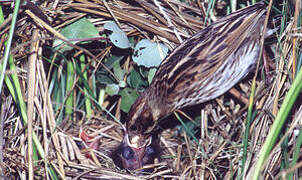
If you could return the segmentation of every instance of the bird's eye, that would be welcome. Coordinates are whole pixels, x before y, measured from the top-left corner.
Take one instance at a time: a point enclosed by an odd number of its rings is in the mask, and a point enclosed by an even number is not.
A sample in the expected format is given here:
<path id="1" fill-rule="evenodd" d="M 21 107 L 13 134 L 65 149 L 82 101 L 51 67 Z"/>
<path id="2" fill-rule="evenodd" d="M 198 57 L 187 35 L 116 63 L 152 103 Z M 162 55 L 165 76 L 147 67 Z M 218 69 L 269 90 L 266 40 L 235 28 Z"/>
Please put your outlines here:
<path id="1" fill-rule="evenodd" d="M 125 147 L 123 150 L 122 154 L 123 158 L 125 158 L 127 160 L 132 159 L 134 155 L 134 151 L 129 147 Z"/>
<path id="2" fill-rule="evenodd" d="M 154 163 L 154 158 L 156 157 L 155 153 L 155 149 L 153 147 L 149 146 L 147 147 L 146 147 L 143 159 L 142 159 L 144 164 L 150 164 Z"/>
<path id="3" fill-rule="evenodd" d="M 153 147 L 149 146 L 147 148 L 146 146 L 145 154 L 150 155 L 154 153 L 155 153 L 155 151 Z"/>

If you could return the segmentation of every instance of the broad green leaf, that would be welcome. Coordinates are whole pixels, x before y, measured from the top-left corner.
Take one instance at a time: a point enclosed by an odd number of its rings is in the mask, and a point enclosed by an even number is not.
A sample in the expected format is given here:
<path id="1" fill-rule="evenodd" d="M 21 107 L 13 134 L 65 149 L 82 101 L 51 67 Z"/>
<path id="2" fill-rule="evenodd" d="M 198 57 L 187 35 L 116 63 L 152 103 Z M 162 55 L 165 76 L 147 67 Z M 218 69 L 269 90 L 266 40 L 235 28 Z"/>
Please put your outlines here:
<path id="1" fill-rule="evenodd" d="M 107 30 L 112 31 L 112 32 L 109 36 L 109 38 L 113 44 L 117 47 L 122 49 L 126 49 L 130 47 L 130 43 L 126 35 L 117 25 L 114 21 L 109 21 L 104 24 L 104 28 Z"/>
<path id="2" fill-rule="evenodd" d="M 105 91 L 111 96 L 116 95 L 118 94 L 119 90 L 119 85 L 115 84 L 107 84 L 106 87 Z"/>
<path id="3" fill-rule="evenodd" d="M 96 73 L 96 77 L 97 81 L 101 83 L 102 84 L 111 84 L 118 83 L 106 69 L 102 68 L 100 68 Z M 108 58 L 106 58 L 104 65 L 109 69 L 115 68 L 114 67 L 116 62 L 118 62 L 123 59 L 123 56 L 112 56 Z M 117 76 L 115 73 L 115 72 L 113 73 Z"/>
<path id="4" fill-rule="evenodd" d="M 148 81 L 150 85 L 152 81 L 155 74 L 157 70 L 156 68 L 151 68 L 149 71 L 148 76 Z"/>
<path id="5" fill-rule="evenodd" d="M 106 67 L 110 69 L 113 68 L 114 64 L 117 62 L 121 61 L 124 57 L 125 56 L 113 56 L 106 58 L 106 60 L 104 64 Z"/>
<path id="6" fill-rule="evenodd" d="M 115 80 L 109 73 L 105 72 L 98 72 L 97 74 L 97 78 L 96 78 L 99 83 L 104 84 L 112 84 L 117 82 Z"/>
<path id="7" fill-rule="evenodd" d="M 115 61 L 113 67 L 113 71 L 115 75 L 119 80 L 123 80 L 125 74 L 125 70 L 123 70 L 120 66 L 120 61 Z"/>
<path id="8" fill-rule="evenodd" d="M 155 43 L 147 39 L 143 39 L 135 46 L 133 55 L 132 56 L 133 60 L 139 65 L 145 66 L 146 68 L 155 67 L 159 66 L 163 59 L 167 56 L 168 52 L 168 47 L 165 45 L 161 43 Z"/>
<path id="9" fill-rule="evenodd" d="M 122 111 L 127 112 L 129 112 L 130 109 L 135 100 L 138 98 L 139 94 L 134 90 L 130 88 L 126 88 L 121 91 L 120 91 L 119 95 L 120 94 L 122 98 L 120 107 Z"/>
<path id="10" fill-rule="evenodd" d="M 97 29 L 89 20 L 84 17 L 73 23 L 68 25 L 62 29 L 60 33 L 66 38 L 68 39 L 72 39 L 91 38 L 100 37 L 99 33 Z M 57 49 L 61 48 L 60 49 L 61 52 L 67 51 L 72 49 L 72 47 L 66 45 L 62 40 L 58 39 L 56 39 L 53 44 L 53 48 L 54 47 Z M 80 41 L 71 41 L 71 43 L 75 44 Z"/>
<path id="11" fill-rule="evenodd" d="M 137 89 L 142 86 L 146 86 L 148 85 L 147 82 L 142 79 L 142 77 L 139 72 L 138 72 L 134 69 L 133 69 L 130 74 L 128 78 L 128 82 L 130 86 L 136 89 Z"/>

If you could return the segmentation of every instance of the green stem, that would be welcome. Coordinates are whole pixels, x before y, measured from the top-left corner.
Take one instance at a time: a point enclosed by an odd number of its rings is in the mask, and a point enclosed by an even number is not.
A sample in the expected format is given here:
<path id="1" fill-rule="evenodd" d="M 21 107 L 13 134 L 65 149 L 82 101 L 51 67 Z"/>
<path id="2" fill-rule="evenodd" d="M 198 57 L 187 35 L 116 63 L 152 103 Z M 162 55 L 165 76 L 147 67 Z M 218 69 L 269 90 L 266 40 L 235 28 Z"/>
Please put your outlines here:
<path id="1" fill-rule="evenodd" d="M 66 117 L 69 117 L 69 119 L 72 119 L 73 105 L 73 91 L 72 89 L 74 81 L 74 68 L 73 63 L 72 61 L 68 61 L 67 63 L 67 67 L 66 84 L 66 95 L 69 97 L 66 100 L 65 113 Z"/>
<path id="2" fill-rule="evenodd" d="M 260 152 L 260 156 L 255 167 L 253 180 L 255 180 L 259 177 L 261 170 L 264 165 L 266 160 L 274 145 L 286 119 L 296 99 L 301 91 L 302 85 L 302 71 L 300 70 L 297 75 L 296 79 L 293 81 L 292 85 L 287 94 L 281 106 L 280 110 L 275 119 L 270 131 L 264 144 Z"/>
<path id="3" fill-rule="evenodd" d="M 14 33 L 16 23 L 17 19 L 17 17 L 20 5 L 20 0 L 16 0 L 13 14 L 11 26 L 9 31 L 9 35 L 5 45 L 6 46 L 5 50 L 4 55 L 2 66 L 2 68 L 0 68 L 0 74 L 1 72 L 0 79 L 0 95 L 2 90 L 4 77 L 5 76 L 5 72 L 7 64 L 9 58 L 12 41 Z M 3 16 L 2 7 L 3 6 L 0 6 L 1 12 L 0 11 L 1 15 L 0 24 L 2 24 L 4 20 Z"/>
<path id="4" fill-rule="evenodd" d="M 87 73 L 87 71 L 85 69 L 86 64 L 85 63 L 85 56 L 83 53 L 80 57 L 80 62 L 81 72 L 83 72 L 83 82 L 88 82 Z M 91 106 L 92 107 L 90 99 L 86 96 L 85 97 L 86 117 L 89 119 L 92 115 L 92 110 Z M 86 86 L 85 86 L 84 90 L 85 94 L 88 94 L 88 90 Z"/>

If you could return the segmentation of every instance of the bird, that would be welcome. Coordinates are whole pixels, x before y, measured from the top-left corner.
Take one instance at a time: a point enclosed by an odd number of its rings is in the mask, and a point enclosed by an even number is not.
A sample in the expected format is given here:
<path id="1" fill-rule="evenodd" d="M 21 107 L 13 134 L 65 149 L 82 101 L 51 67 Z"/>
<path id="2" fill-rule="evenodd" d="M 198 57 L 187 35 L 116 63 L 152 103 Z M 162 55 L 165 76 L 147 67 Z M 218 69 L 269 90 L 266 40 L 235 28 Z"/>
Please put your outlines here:
<path id="1" fill-rule="evenodd" d="M 158 140 L 154 134 L 158 128 L 158 123 L 167 116 L 177 110 L 209 101 L 222 95 L 230 89 L 246 76 L 251 71 L 255 68 L 258 59 L 260 55 L 261 41 L 261 36 L 268 37 L 274 32 L 271 29 L 263 33 L 264 24 L 267 8 L 262 1 L 251 6 L 241 9 L 218 20 L 198 32 L 186 40 L 173 50 L 162 62 L 159 66 L 155 75 L 149 87 L 144 90 L 131 107 L 127 117 L 123 140 L 116 150 L 113 152 L 114 156 L 113 161 L 120 167 L 131 171 L 139 169 L 145 165 L 154 163 L 154 159 L 158 156 L 160 150 L 156 145 Z"/>

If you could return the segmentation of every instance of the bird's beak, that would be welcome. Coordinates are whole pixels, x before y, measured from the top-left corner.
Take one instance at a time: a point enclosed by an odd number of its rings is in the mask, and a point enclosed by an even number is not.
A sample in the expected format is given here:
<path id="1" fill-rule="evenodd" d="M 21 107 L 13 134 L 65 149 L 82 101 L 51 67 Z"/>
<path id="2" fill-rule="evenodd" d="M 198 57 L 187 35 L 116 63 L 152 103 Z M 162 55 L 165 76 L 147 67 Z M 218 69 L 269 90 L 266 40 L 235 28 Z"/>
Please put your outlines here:
<path id="1" fill-rule="evenodd" d="M 155 158 L 159 157 L 159 150 L 152 140 L 152 139 L 147 138 L 147 143 L 142 144 L 144 145 L 139 145 L 139 143 L 130 143 L 129 137 L 125 134 L 123 141 L 117 148 L 116 150 L 112 152 L 111 156 L 115 164 L 121 168 L 123 168 L 132 171 L 136 170 L 140 172 L 151 172 L 151 169 L 142 169 L 144 165 L 151 164 L 153 164 Z"/>
<path id="2" fill-rule="evenodd" d="M 149 146 L 152 142 L 152 137 L 150 137 L 146 139 L 143 137 L 138 135 L 132 136 L 134 137 L 129 137 L 129 136 L 127 133 L 124 138 L 125 143 L 132 148 L 139 149 L 143 147 L 145 147 Z"/>

